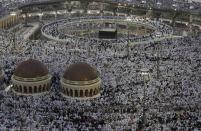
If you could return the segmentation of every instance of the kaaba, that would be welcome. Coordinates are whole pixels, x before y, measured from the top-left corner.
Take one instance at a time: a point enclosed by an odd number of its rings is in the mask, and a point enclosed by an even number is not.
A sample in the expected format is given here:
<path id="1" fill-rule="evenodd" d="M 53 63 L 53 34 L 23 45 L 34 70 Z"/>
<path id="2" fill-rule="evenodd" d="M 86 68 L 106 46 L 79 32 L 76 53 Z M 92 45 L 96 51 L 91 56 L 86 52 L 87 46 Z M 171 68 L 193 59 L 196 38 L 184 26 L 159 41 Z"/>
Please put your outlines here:
<path id="1" fill-rule="evenodd" d="M 102 29 L 100 30 L 99 31 L 99 38 L 102 39 L 117 39 L 117 30 L 115 29 Z"/>

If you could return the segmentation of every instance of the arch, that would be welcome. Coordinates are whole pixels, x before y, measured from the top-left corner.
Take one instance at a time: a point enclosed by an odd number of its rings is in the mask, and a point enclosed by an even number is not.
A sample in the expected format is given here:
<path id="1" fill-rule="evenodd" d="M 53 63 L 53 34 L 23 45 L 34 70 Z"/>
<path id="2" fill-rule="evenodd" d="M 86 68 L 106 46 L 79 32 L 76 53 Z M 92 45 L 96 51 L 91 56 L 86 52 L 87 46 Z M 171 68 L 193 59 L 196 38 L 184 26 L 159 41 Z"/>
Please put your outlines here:
<path id="1" fill-rule="evenodd" d="M 27 87 L 26 86 L 22 87 L 24 88 L 24 92 L 22 93 L 27 93 L 28 91 L 27 92 Z"/>
<path id="2" fill-rule="evenodd" d="M 30 86 L 29 85 L 29 89 L 28 93 L 34 93 L 32 91 L 32 87 Z"/>
<path id="3" fill-rule="evenodd" d="M 62 86 L 61 87 L 62 94 L 63 92 L 65 95 L 66 91 L 65 88 Z"/>
<path id="4" fill-rule="evenodd" d="M 34 91 L 32 92 L 37 93 L 37 86 L 34 86 Z"/>
<path id="5" fill-rule="evenodd" d="M 89 91 L 87 90 L 85 90 L 85 97 L 88 97 L 89 95 Z"/>
<path id="6" fill-rule="evenodd" d="M 47 90 L 50 90 L 50 83 L 47 83 Z"/>
<path id="7" fill-rule="evenodd" d="M 62 90 L 64 94 L 67 94 L 67 89 L 64 87 L 62 87 Z"/>
<path id="8" fill-rule="evenodd" d="M 19 92 L 22 92 L 22 86 L 20 84 L 19 88 Z"/>
<path id="9" fill-rule="evenodd" d="M 73 90 L 75 91 L 75 95 L 73 96 L 78 97 L 78 90 Z"/>
<path id="10" fill-rule="evenodd" d="M 84 90 L 80 90 L 80 95 L 78 96 L 83 97 L 84 96 L 83 91 Z"/>
<path id="11" fill-rule="evenodd" d="M 89 96 L 92 97 L 93 95 L 93 89 L 90 89 L 90 91 Z"/>
<path id="12" fill-rule="evenodd" d="M 18 93 L 19 87 L 18 89 L 18 85 L 15 85 L 15 91 L 17 91 Z"/>
<path id="13" fill-rule="evenodd" d="M 69 96 L 69 90 L 67 88 L 66 90 L 67 94 L 66 92 L 67 96 Z"/>
<path id="14" fill-rule="evenodd" d="M 43 92 L 47 91 L 46 90 L 46 85 L 44 83 L 43 88 Z"/>
<path id="15" fill-rule="evenodd" d="M 70 89 L 70 96 L 73 97 L 73 91 L 74 90 Z"/>
<path id="16" fill-rule="evenodd" d="M 96 87 L 93 91 L 93 95 L 96 95 Z"/>

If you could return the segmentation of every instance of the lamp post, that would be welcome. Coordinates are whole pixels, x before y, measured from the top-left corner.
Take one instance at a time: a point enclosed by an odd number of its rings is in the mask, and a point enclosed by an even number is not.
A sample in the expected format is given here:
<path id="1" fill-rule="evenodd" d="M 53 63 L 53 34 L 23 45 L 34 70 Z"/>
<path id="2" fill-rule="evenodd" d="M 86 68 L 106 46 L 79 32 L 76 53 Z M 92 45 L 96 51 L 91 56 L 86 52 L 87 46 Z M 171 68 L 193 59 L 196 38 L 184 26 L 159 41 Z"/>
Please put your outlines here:
<path id="1" fill-rule="evenodd" d="M 143 101 L 142 105 L 143 109 L 142 120 L 143 125 L 146 123 L 145 118 L 146 117 L 145 110 L 146 95 L 147 83 L 147 82 L 150 78 L 150 74 L 148 69 L 141 69 L 141 71 L 140 72 L 143 78 L 144 85 L 143 88 Z"/>

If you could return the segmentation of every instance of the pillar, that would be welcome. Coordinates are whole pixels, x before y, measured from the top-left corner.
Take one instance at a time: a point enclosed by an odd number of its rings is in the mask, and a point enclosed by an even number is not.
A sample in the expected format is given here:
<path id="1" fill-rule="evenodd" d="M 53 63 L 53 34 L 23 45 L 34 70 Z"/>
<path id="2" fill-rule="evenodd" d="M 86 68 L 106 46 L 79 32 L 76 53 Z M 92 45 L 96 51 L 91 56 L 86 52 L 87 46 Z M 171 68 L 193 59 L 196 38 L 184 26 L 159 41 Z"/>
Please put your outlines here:
<path id="1" fill-rule="evenodd" d="M 36 90 L 38 94 L 39 90 L 39 86 L 37 86 L 37 90 Z"/>
<path id="2" fill-rule="evenodd" d="M 103 12 L 104 8 L 104 5 L 103 4 L 99 5 L 101 6 L 100 11 L 100 15 L 103 16 L 104 14 L 104 10 Z"/>
<path id="3" fill-rule="evenodd" d="M 25 17 L 24 18 L 25 22 L 25 26 L 27 26 L 28 22 L 28 19 L 27 21 L 28 18 L 27 19 L 28 16 L 27 12 L 26 14 L 25 12 Z"/>
<path id="4" fill-rule="evenodd" d="M 189 31 L 192 32 L 192 25 L 193 19 L 191 14 L 189 17 Z"/>
<path id="5" fill-rule="evenodd" d="M 10 18 L 8 18 L 7 21 L 7 28 L 11 27 L 10 26 Z"/>
<path id="6" fill-rule="evenodd" d="M 17 15 L 16 18 L 16 22 L 18 25 L 19 21 L 19 17 L 21 16 Z"/>
<path id="7" fill-rule="evenodd" d="M 4 29 L 4 21 L 2 21 L 2 29 Z"/>
<path id="8" fill-rule="evenodd" d="M 72 97 L 76 96 L 75 95 L 75 93 L 73 89 L 72 90 Z"/>
<path id="9" fill-rule="evenodd" d="M 15 25 L 14 24 L 15 16 L 12 16 L 11 19 L 11 26 Z"/>
<path id="10" fill-rule="evenodd" d="M 12 25 L 12 17 L 10 17 L 9 20 L 9 27 L 8 27 L 9 29 Z"/>
<path id="11" fill-rule="evenodd" d="M 57 18 L 57 9 L 55 12 L 55 21 Z"/>
<path id="12" fill-rule="evenodd" d="M 22 92 L 20 93 L 24 93 L 24 86 L 20 85 L 22 86 Z"/>
<path id="13" fill-rule="evenodd" d="M 7 18 L 5 21 L 5 30 L 7 27 Z"/>
<path id="14" fill-rule="evenodd" d="M 39 21 L 42 21 L 42 14 L 40 14 L 39 17 Z"/>

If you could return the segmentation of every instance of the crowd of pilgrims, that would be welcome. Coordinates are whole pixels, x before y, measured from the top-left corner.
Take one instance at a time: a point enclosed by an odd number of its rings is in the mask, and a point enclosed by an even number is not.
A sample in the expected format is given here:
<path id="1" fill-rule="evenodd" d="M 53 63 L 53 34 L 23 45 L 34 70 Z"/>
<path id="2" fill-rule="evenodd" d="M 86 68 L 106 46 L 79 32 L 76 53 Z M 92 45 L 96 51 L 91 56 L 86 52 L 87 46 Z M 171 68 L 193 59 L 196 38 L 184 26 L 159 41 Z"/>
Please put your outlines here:
<path id="1" fill-rule="evenodd" d="M 201 49 L 201 36 L 195 37 L 187 37 L 163 40 L 159 42 L 152 42 L 144 44 L 128 44 L 127 41 L 117 42 L 111 40 L 99 42 L 87 38 L 83 39 L 74 39 L 66 43 L 44 40 L 27 41 L 17 40 L 13 40 L 12 36 L 8 35 L 10 32 L 1 31 L 0 41 L 1 51 L 0 59 L 2 68 L 4 72 L 4 84 L 1 85 L 0 98 L 0 130 L 10 129 L 31 130 L 49 130 L 53 129 L 62 130 L 105 130 L 103 131 L 117 130 L 121 131 L 126 130 L 136 130 L 140 129 L 149 130 L 163 130 L 167 129 L 174 130 L 201 130 L 201 115 L 200 111 L 201 107 L 201 75 L 201 64 L 200 66 L 201 57 L 200 53 Z M 101 97 L 90 100 L 79 101 L 79 100 L 63 98 L 60 93 L 60 85 L 59 81 L 67 67 L 72 64 L 80 61 L 86 62 L 95 67 L 100 72 L 100 76 L 102 80 L 101 91 Z M 11 89 L 5 92 L 5 88 L 11 84 L 11 77 L 16 66 L 20 62 L 30 58 L 40 60 L 48 67 L 49 73 L 53 76 L 52 81 L 52 86 L 50 92 L 40 96 L 19 96 L 13 93 Z M 145 80 L 140 71 L 145 68 L 149 69 L 150 78 Z M 142 123 L 143 111 L 145 111 L 145 121 Z"/>

